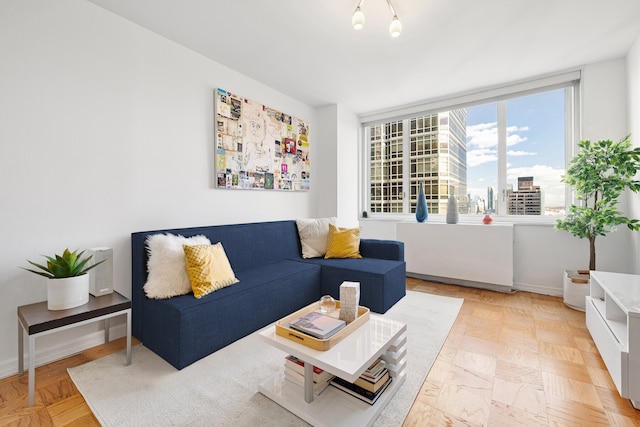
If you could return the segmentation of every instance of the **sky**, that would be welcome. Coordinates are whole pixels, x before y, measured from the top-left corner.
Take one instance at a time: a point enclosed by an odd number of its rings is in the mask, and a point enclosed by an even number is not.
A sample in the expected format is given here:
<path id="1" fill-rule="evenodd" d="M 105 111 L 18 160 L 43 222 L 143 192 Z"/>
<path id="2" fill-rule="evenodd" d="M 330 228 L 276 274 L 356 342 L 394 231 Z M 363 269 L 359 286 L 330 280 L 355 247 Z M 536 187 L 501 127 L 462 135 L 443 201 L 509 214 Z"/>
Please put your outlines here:
<path id="1" fill-rule="evenodd" d="M 565 192 L 561 177 L 564 173 L 565 163 L 564 88 L 556 90 L 507 100 L 507 184 L 511 183 L 516 191 L 518 177 L 533 176 L 535 185 L 540 185 L 547 207 L 564 206 Z M 472 198 L 477 195 L 481 198 L 486 199 L 488 185 L 498 190 L 497 115 L 497 102 L 467 108 L 467 186 Z"/>

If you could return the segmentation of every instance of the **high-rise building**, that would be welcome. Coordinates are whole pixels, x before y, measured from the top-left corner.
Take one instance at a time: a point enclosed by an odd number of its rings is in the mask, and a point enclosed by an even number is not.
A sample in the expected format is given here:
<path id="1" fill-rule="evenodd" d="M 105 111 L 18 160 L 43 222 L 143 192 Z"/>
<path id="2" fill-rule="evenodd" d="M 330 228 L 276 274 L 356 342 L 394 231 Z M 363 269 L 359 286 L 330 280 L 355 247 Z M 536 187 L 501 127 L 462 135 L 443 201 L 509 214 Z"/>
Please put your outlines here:
<path id="1" fill-rule="evenodd" d="M 487 200 L 486 213 L 495 213 L 495 196 L 493 187 L 488 187 L 487 190 Z"/>
<path id="2" fill-rule="evenodd" d="M 417 197 L 419 182 L 423 180 L 429 212 L 442 214 L 446 212 L 449 195 L 455 195 L 458 199 L 459 212 L 464 212 L 468 211 L 467 186 L 466 143 L 466 109 L 460 109 L 446 112 L 410 119 L 410 151 L 409 155 L 410 161 L 411 203 L 414 208 Z"/>
<path id="3" fill-rule="evenodd" d="M 534 185 L 534 177 L 518 177 L 518 190 L 514 192 L 512 185 L 510 184 L 507 191 L 507 213 L 511 215 L 540 215 L 543 213 L 542 198 L 542 194 L 539 186 Z"/>
<path id="4" fill-rule="evenodd" d="M 372 212 L 403 213 L 403 199 L 404 191 L 403 187 L 404 175 L 403 161 L 404 155 L 404 121 L 395 121 L 369 127 L 370 157 L 370 208 Z"/>
<path id="5" fill-rule="evenodd" d="M 467 190 L 466 139 L 466 108 L 447 112 L 428 115 L 371 126 L 369 133 L 370 151 L 370 207 L 372 212 L 403 212 L 404 197 L 408 194 L 411 212 L 415 212 L 419 183 L 423 182 L 429 213 L 445 214 L 449 195 L 457 196 L 460 213 L 467 213 L 470 207 Z M 405 169 L 405 137 L 408 138 L 408 167 Z M 408 171 L 410 189 L 404 189 L 405 175 Z"/>

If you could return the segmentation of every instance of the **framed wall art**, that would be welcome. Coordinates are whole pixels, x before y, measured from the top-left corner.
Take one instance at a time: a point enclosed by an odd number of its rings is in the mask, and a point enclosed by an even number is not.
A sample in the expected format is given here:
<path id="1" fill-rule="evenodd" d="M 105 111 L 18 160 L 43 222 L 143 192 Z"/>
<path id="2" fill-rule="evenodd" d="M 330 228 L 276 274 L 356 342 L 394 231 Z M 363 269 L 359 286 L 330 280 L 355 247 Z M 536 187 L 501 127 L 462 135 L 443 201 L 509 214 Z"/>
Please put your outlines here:
<path id="1" fill-rule="evenodd" d="M 216 184 L 217 188 L 232 189 L 248 189 L 294 191 L 308 191 L 310 187 L 309 130 L 308 122 L 257 102 L 239 96 L 218 87 L 215 91 L 215 152 Z"/>

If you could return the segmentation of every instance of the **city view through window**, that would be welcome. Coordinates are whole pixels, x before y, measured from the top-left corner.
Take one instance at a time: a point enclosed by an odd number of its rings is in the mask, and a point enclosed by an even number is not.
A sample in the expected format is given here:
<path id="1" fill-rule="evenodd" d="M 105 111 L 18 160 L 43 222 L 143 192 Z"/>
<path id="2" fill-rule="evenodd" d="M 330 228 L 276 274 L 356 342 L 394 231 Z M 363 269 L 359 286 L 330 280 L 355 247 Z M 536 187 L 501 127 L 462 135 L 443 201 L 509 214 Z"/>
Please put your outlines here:
<path id="1" fill-rule="evenodd" d="M 565 100 L 564 88 L 523 97 L 506 100 L 506 145 L 505 149 L 506 188 L 499 192 L 498 173 L 500 166 L 498 162 L 498 146 L 497 103 L 491 103 L 473 107 L 467 109 L 466 141 L 467 147 L 468 192 L 476 213 L 495 213 L 499 197 L 505 196 L 505 211 L 500 213 L 519 215 L 565 215 L 565 185 L 560 181 L 565 169 Z"/>
<path id="2" fill-rule="evenodd" d="M 565 166 L 565 88 L 489 103 L 365 127 L 365 134 L 369 143 L 370 197 L 370 211 L 374 213 L 414 213 L 420 182 L 424 185 L 429 212 L 444 215 L 450 194 L 457 196 L 460 214 L 565 215 L 565 187 L 561 180 Z"/>

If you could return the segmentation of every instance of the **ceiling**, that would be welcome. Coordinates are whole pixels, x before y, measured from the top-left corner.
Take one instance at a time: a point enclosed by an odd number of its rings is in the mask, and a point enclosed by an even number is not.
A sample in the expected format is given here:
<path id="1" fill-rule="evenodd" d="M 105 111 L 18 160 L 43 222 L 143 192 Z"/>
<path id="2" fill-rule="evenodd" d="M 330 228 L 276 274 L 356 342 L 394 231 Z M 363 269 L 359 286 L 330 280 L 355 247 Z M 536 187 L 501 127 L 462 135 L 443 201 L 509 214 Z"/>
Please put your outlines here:
<path id="1" fill-rule="evenodd" d="M 391 16 L 385 0 L 365 0 L 362 9 L 366 17 L 365 28 L 356 32 L 349 22 L 358 0 L 89 0 L 89 1 L 311 106 L 318 107 L 330 104 L 339 104 L 358 114 L 364 114 L 494 85 L 566 70 L 605 60 L 624 57 L 640 33 L 640 0 L 392 0 L 404 29 L 399 38 L 391 38 L 388 32 Z"/>

